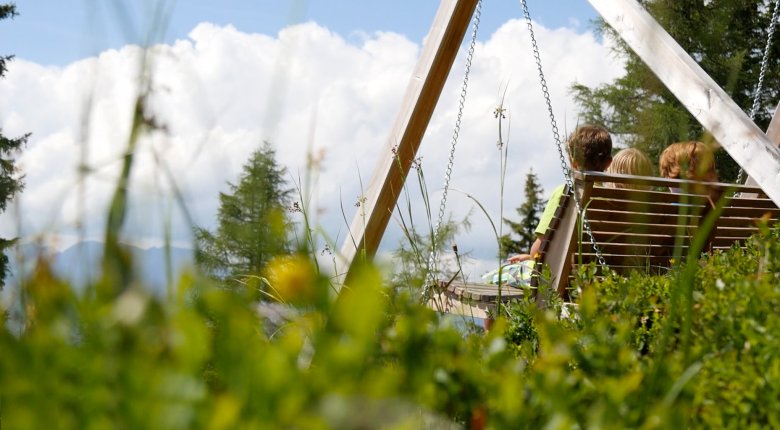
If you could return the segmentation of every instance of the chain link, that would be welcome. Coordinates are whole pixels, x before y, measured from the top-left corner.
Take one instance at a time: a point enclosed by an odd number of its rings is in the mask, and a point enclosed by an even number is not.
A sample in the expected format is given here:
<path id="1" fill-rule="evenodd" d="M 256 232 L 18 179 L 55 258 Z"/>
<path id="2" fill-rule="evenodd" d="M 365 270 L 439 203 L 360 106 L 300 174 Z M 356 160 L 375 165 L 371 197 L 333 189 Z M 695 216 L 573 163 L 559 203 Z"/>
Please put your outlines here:
<path id="1" fill-rule="evenodd" d="M 434 281 L 438 257 L 438 242 L 441 225 L 443 222 L 449 186 L 453 169 L 455 152 L 460 132 L 463 112 L 465 106 L 468 84 L 481 16 L 482 0 L 479 0 L 476 5 L 473 21 L 473 28 L 465 65 L 464 77 L 459 98 L 458 110 L 454 129 L 451 140 L 448 162 L 445 172 L 444 182 L 442 196 L 440 203 L 436 222 L 431 240 L 431 250 L 427 264 L 427 280 L 423 292 L 423 297 L 428 298 L 430 286 Z"/>
<path id="2" fill-rule="evenodd" d="M 581 206 L 580 200 L 575 188 L 575 184 L 569 167 L 563 152 L 562 143 L 556 121 L 554 115 L 548 88 L 545 77 L 543 72 L 541 59 L 533 28 L 533 25 L 527 5 L 526 0 L 521 0 L 522 8 L 529 32 L 540 81 L 543 94 L 546 103 L 554 137 L 556 144 L 562 169 L 565 177 L 566 183 L 572 193 L 578 215 L 581 214 L 582 225 L 588 236 L 593 249 L 596 254 L 599 265 L 606 269 L 608 268 L 605 260 L 597 244 L 588 220 Z"/>
<path id="3" fill-rule="evenodd" d="M 768 31 L 767 41 L 763 55 L 758 82 L 756 86 L 754 99 L 749 116 L 752 122 L 754 120 L 760 106 L 761 95 L 763 90 L 763 85 L 766 72 L 768 66 L 770 50 L 773 41 L 777 18 L 778 16 L 778 9 L 780 6 L 780 0 L 775 0 L 774 9 Z M 743 183 L 744 169 L 740 167 L 736 183 L 739 184 Z"/>

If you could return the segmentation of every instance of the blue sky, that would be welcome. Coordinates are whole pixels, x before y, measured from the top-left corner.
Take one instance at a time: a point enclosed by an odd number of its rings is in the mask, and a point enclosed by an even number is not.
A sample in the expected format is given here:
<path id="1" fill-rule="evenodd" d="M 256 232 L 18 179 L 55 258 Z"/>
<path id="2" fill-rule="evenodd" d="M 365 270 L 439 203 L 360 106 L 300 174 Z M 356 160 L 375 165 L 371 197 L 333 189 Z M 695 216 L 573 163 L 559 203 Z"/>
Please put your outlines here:
<path id="1" fill-rule="evenodd" d="M 122 160 L 144 52 L 136 46 L 152 28 L 164 30 L 155 40 L 149 74 L 154 79 L 148 110 L 165 128 L 142 137 L 134 161 L 130 206 L 124 240 L 140 246 L 159 246 L 167 228 L 175 245 L 191 245 L 191 218 L 196 225 L 214 228 L 220 193 L 227 191 L 249 156 L 264 141 L 272 142 L 279 162 L 304 189 L 307 175 L 315 186 L 302 193 L 322 242 L 339 249 L 356 209 L 380 157 L 390 156 L 386 142 L 439 2 L 430 0 L 364 1 L 347 0 L 317 1 L 182 0 L 156 3 L 150 0 L 100 1 L 17 0 L 20 17 L 0 23 L 0 53 L 17 55 L 0 85 L 0 127 L 5 135 L 33 134 L 17 160 L 27 183 L 24 191 L 0 218 L 0 237 L 21 237 L 23 242 L 41 240 L 61 249 L 78 240 L 100 240 L 107 206 Z M 563 179 L 519 1 L 485 0 L 447 205 L 447 212 L 458 222 L 469 216 L 472 227 L 458 239 L 459 248 L 479 259 L 492 259 L 497 249 L 490 222 L 466 195 L 476 196 L 498 226 L 502 217 L 512 217 L 523 199 L 522 185 L 531 168 L 548 191 Z M 610 45 L 589 32 L 595 13 L 586 0 L 528 0 L 559 129 L 564 135 L 580 122 L 578 107 L 568 91 L 574 82 L 595 86 L 620 76 L 624 66 L 610 54 Z M 463 76 L 464 52 L 461 48 L 419 151 L 431 205 L 438 206 Z M 510 145 L 505 195 L 499 195 L 497 128 L 493 112 L 505 93 L 504 140 Z M 390 222 L 381 247 L 385 252 L 397 248 L 401 235 L 397 216 Z M 414 216 L 424 215 L 416 180 L 409 183 Z M 169 17 L 164 25 L 152 25 L 150 17 Z M 169 8 L 154 13 L 155 4 Z"/>
<path id="2" fill-rule="evenodd" d="M 95 55 L 109 48 L 118 48 L 129 43 L 142 44 L 152 27 L 150 17 L 159 16 L 167 17 L 163 32 L 154 38 L 155 42 L 169 42 L 184 38 L 200 22 L 209 22 L 219 25 L 232 25 L 242 32 L 272 34 L 292 24 L 313 20 L 346 38 L 377 31 L 390 31 L 403 34 L 413 41 L 420 42 L 428 30 L 439 4 L 437 0 L 280 0 L 276 1 L 264 0 L 121 0 L 107 1 L 67 0 L 15 0 L 21 15 L 13 23 L 0 26 L 0 52 L 12 52 L 22 58 L 46 65 L 63 65 L 82 58 Z M 581 32 L 589 29 L 589 21 L 597 15 L 587 0 L 528 0 L 529 11 L 536 21 L 550 28 L 578 26 Z M 480 33 L 484 39 L 510 18 L 523 18 L 520 0 L 484 0 Z"/>

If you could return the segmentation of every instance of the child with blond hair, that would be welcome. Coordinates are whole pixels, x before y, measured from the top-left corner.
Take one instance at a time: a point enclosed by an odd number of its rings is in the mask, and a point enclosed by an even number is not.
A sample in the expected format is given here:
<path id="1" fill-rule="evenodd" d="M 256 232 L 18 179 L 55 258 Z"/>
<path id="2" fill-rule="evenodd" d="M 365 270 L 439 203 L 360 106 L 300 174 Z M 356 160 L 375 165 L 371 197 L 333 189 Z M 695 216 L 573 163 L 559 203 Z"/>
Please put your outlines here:
<path id="1" fill-rule="evenodd" d="M 649 157 L 637 148 L 626 148 L 621 150 L 613 156 L 612 161 L 605 171 L 605 173 L 641 176 L 653 176 L 653 166 Z M 653 188 L 648 186 L 624 184 L 622 183 L 604 183 L 606 187 L 645 190 Z"/>

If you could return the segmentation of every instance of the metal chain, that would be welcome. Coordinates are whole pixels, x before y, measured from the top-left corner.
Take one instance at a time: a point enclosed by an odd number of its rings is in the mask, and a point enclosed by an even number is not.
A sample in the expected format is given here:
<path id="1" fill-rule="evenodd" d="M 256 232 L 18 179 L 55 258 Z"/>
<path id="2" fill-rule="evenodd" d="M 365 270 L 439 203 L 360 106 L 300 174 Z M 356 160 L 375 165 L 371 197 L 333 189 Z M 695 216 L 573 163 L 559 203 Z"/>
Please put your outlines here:
<path id="1" fill-rule="evenodd" d="M 473 28 L 469 47 L 466 60 L 464 76 L 460 94 L 457 116 L 451 141 L 448 163 L 446 168 L 442 196 L 439 207 L 437 219 L 431 240 L 431 252 L 427 264 L 427 280 L 423 292 L 424 297 L 428 297 L 429 287 L 433 280 L 438 257 L 437 252 L 438 247 L 437 244 L 440 228 L 443 221 L 447 198 L 454 162 L 454 158 L 456 147 L 460 132 L 462 117 L 466 99 L 470 71 L 474 53 L 481 16 L 482 0 L 478 0 L 475 11 L 473 21 Z"/>
<path id="2" fill-rule="evenodd" d="M 522 8 L 529 32 L 542 90 L 546 103 L 554 137 L 558 151 L 561 165 L 565 177 L 566 183 L 572 192 L 577 212 L 581 216 L 583 227 L 587 234 L 594 251 L 596 254 L 599 265 L 605 268 L 609 268 L 597 244 L 588 220 L 581 206 L 581 203 L 575 189 L 575 184 L 571 174 L 571 170 L 566 162 L 559 133 L 552 106 L 548 88 L 542 67 L 540 55 L 534 32 L 532 23 L 526 0 L 521 0 Z"/>
<path id="3" fill-rule="evenodd" d="M 774 36 L 778 14 L 778 9 L 780 6 L 780 0 L 776 0 L 770 24 L 768 30 L 767 40 L 762 60 L 758 82 L 756 86 L 754 99 L 749 116 L 751 120 L 754 120 L 759 108 L 765 75 L 768 66 L 770 50 Z M 736 182 L 739 184 L 743 183 L 744 169 L 740 168 Z"/>

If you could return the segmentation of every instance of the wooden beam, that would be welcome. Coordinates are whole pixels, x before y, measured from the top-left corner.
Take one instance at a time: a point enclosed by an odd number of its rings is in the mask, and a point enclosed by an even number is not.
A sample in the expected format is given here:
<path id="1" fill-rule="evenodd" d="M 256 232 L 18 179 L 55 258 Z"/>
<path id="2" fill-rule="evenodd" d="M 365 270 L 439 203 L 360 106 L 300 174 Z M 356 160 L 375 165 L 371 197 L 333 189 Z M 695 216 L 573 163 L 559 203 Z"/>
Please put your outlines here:
<path id="1" fill-rule="evenodd" d="M 780 146 L 780 103 L 778 103 L 772 119 L 767 129 L 766 134 L 770 141 L 776 145 Z M 751 186 L 757 186 L 756 181 L 751 177 L 753 176 L 749 176 L 744 184 Z"/>
<path id="2" fill-rule="evenodd" d="M 776 204 L 780 204 L 780 151 L 734 102 L 649 14 L 645 9 L 634 0 L 588 0 L 609 24 L 690 112 L 713 136 Z"/>
<path id="3" fill-rule="evenodd" d="M 776 144 L 780 146 L 780 103 L 778 103 L 769 126 L 768 127 L 766 133 L 769 140 Z"/>
<path id="4" fill-rule="evenodd" d="M 371 258 L 375 255 L 418 149 L 475 9 L 478 0 L 442 0 L 426 39 L 423 51 L 410 81 L 401 107 L 385 147 L 379 153 L 379 158 L 373 175 L 351 224 L 349 234 L 344 240 L 338 262 L 340 266 L 337 274 L 342 282 L 348 282 L 350 272 L 358 260 Z"/>

